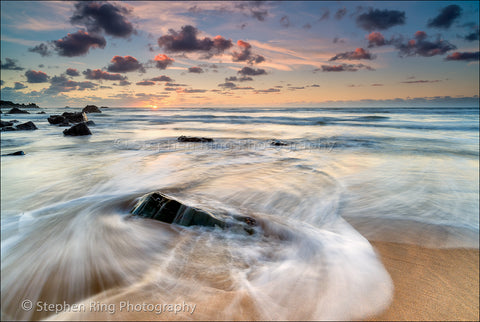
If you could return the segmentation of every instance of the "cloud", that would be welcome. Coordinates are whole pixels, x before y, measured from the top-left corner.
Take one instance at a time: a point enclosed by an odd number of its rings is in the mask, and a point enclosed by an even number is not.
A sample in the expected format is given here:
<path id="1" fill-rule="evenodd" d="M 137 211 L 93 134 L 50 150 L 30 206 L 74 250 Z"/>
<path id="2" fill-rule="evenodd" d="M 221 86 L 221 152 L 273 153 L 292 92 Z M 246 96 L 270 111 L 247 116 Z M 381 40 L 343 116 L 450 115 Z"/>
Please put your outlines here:
<path id="1" fill-rule="evenodd" d="M 102 49 L 106 46 L 106 42 L 105 38 L 99 35 L 95 34 L 91 34 L 80 29 L 77 33 L 69 34 L 61 39 L 52 41 L 54 48 L 58 53 L 58 55 L 62 56 L 71 57 L 85 55 L 88 53 L 90 48 L 102 48 Z"/>
<path id="2" fill-rule="evenodd" d="M 29 70 L 25 72 L 25 76 L 27 77 L 27 82 L 30 83 L 41 83 L 48 82 L 48 78 L 49 78 L 47 74 L 41 71 Z"/>
<path id="3" fill-rule="evenodd" d="M 237 87 L 235 86 L 237 85 L 232 82 L 224 82 L 226 83 L 218 84 L 219 88 L 220 87 L 231 89 Z"/>
<path id="4" fill-rule="evenodd" d="M 260 1 L 241 1 L 235 4 L 235 8 L 239 9 L 245 13 L 243 14 L 245 14 L 254 18 L 258 20 L 259 21 L 265 21 L 266 16 L 268 16 L 268 11 L 264 7 L 264 2 Z"/>
<path id="5" fill-rule="evenodd" d="M 57 94 L 63 92 L 67 92 L 71 91 L 76 90 L 82 91 L 86 89 L 92 89 L 98 86 L 98 85 L 92 82 L 88 81 L 78 82 L 71 80 L 67 79 L 65 75 L 58 76 L 54 76 L 50 81 L 50 87 L 45 90 L 45 94 Z"/>
<path id="6" fill-rule="evenodd" d="M 349 52 L 340 53 L 329 59 L 329 61 L 342 60 L 359 60 L 364 59 L 371 60 L 375 58 L 376 56 L 367 51 L 362 48 L 356 48 L 355 51 Z"/>
<path id="7" fill-rule="evenodd" d="M 309 86 L 306 87 L 320 88 L 319 87 L 321 86 L 317 84 L 313 84 Z"/>
<path id="8" fill-rule="evenodd" d="M 132 24 L 127 20 L 126 16 L 129 15 L 130 11 L 124 7 L 112 3 L 89 1 L 80 1 L 75 4 L 75 11 L 70 19 L 71 24 L 79 25 L 83 25 L 91 32 L 100 32 L 102 31 L 111 36 L 120 37 L 127 37 L 134 33 L 135 31 Z"/>
<path id="9" fill-rule="evenodd" d="M 42 57 L 49 56 L 52 54 L 52 53 L 47 45 L 43 43 L 28 49 L 29 52 L 32 52 L 40 54 Z"/>
<path id="10" fill-rule="evenodd" d="M 158 40 L 158 44 L 168 52 L 204 52 L 208 53 L 207 59 L 214 55 L 221 54 L 226 50 L 233 46 L 232 41 L 226 39 L 219 35 L 216 36 L 212 39 L 208 37 L 200 38 L 197 37 L 198 33 L 198 29 L 190 25 L 184 25 L 179 32 L 169 29 L 169 35 L 161 36 Z"/>
<path id="11" fill-rule="evenodd" d="M 303 25 L 302 28 L 307 30 L 312 28 L 312 25 L 309 23 L 307 23 Z"/>
<path id="12" fill-rule="evenodd" d="M 126 77 L 119 74 L 114 74 L 103 71 L 99 69 L 91 70 L 92 69 L 88 69 L 84 71 L 83 72 L 83 76 L 84 74 L 86 79 L 97 80 L 126 80 Z"/>
<path id="13" fill-rule="evenodd" d="M 268 73 L 263 69 L 256 69 L 248 67 L 245 67 L 243 68 L 237 72 L 239 74 L 245 76 L 252 76 L 265 75 Z"/>
<path id="14" fill-rule="evenodd" d="M 162 76 L 158 76 L 151 79 L 149 80 L 154 81 L 160 81 L 171 82 L 173 81 L 170 77 L 163 75 Z"/>
<path id="15" fill-rule="evenodd" d="M 322 64 L 321 69 L 315 69 L 314 72 L 320 70 L 324 72 L 342 72 L 347 71 L 354 72 L 359 70 L 360 69 L 364 69 L 372 71 L 375 70 L 371 67 L 363 64 L 342 64 L 340 65 L 323 65 Z"/>
<path id="16" fill-rule="evenodd" d="M 268 88 L 270 89 L 260 90 L 256 90 L 255 92 L 256 94 L 261 93 L 267 94 L 268 93 L 276 93 L 280 92 L 280 89 L 272 88 Z"/>
<path id="17" fill-rule="evenodd" d="M 345 15 L 347 13 L 347 9 L 345 8 L 341 8 L 340 10 L 339 8 L 335 14 L 335 18 L 338 20 L 342 19 Z"/>
<path id="18" fill-rule="evenodd" d="M 281 26 L 285 27 L 286 28 L 290 27 L 291 24 L 290 23 L 288 16 L 285 15 L 280 18 L 280 22 Z"/>
<path id="19" fill-rule="evenodd" d="M 112 63 L 108 66 L 107 71 L 112 72 L 123 73 L 135 71 L 145 72 L 145 69 L 142 64 L 138 62 L 138 61 L 135 57 L 129 56 L 128 55 L 123 57 L 117 55 L 112 58 L 111 62 Z"/>
<path id="20" fill-rule="evenodd" d="M 77 69 L 72 68 L 69 68 L 66 70 L 66 74 L 73 77 L 78 76 L 80 76 L 80 74 Z"/>
<path id="21" fill-rule="evenodd" d="M 171 83 L 166 83 L 165 86 L 168 87 L 183 87 L 188 86 L 187 84 L 183 84 Z"/>
<path id="22" fill-rule="evenodd" d="M 156 67 L 163 70 L 165 69 L 175 61 L 173 58 L 171 58 L 164 54 L 160 54 L 156 56 L 155 56 L 154 60 L 156 63 Z"/>
<path id="23" fill-rule="evenodd" d="M 384 84 L 376 83 L 370 85 L 374 87 L 379 87 L 384 86 Z"/>
<path id="24" fill-rule="evenodd" d="M 405 24 L 405 12 L 401 11 L 393 10 L 388 10 L 370 9 L 368 13 L 364 13 L 360 15 L 356 18 L 356 22 L 358 26 L 368 31 L 379 30 L 385 30 L 390 28 L 396 25 L 401 25 Z"/>
<path id="25" fill-rule="evenodd" d="M 407 43 L 404 43 L 400 40 L 394 41 L 395 47 L 399 50 L 399 54 L 401 57 L 408 56 L 418 56 L 429 57 L 437 55 L 441 55 L 451 50 L 456 49 L 454 45 L 445 40 L 438 38 L 434 41 L 428 41 L 426 32 L 421 31 L 417 31 L 414 36 L 414 39 L 409 40 Z"/>
<path id="26" fill-rule="evenodd" d="M 321 21 L 325 20 L 329 18 L 330 12 L 328 8 L 322 8 L 321 10 L 321 14 L 319 20 L 320 21 Z"/>
<path id="27" fill-rule="evenodd" d="M 228 82 L 238 81 L 240 82 L 249 81 L 253 81 L 253 77 L 243 76 L 239 78 L 235 76 L 230 76 L 232 77 L 225 78 L 225 81 Z"/>
<path id="28" fill-rule="evenodd" d="M 202 89 L 181 89 L 183 90 L 179 90 L 176 92 L 183 93 L 204 93 L 208 90 Z"/>
<path id="29" fill-rule="evenodd" d="M 469 34 L 464 37 L 465 40 L 470 41 L 474 41 L 479 40 L 480 30 L 478 26 L 476 26 L 476 30 L 475 30 Z"/>
<path id="30" fill-rule="evenodd" d="M 437 83 L 442 81 L 440 80 L 417 80 L 413 81 L 404 81 L 400 83 L 410 84 L 427 83 Z"/>
<path id="31" fill-rule="evenodd" d="M 190 67 L 189 69 L 188 67 L 188 72 L 191 73 L 202 73 L 205 71 L 202 68 L 198 67 Z"/>
<path id="32" fill-rule="evenodd" d="M 299 87 L 291 86 L 287 88 L 290 90 L 302 90 L 306 88 L 303 86 Z"/>
<path id="33" fill-rule="evenodd" d="M 155 82 L 153 81 L 145 80 L 143 81 L 137 82 L 136 85 L 147 86 L 155 85 Z"/>
<path id="34" fill-rule="evenodd" d="M 24 83 L 19 82 L 15 82 L 14 85 L 14 90 L 17 90 L 26 88 L 28 87 L 23 84 Z"/>
<path id="35" fill-rule="evenodd" d="M 18 62 L 14 59 L 9 58 L 5 58 L 6 63 L 1 63 L 0 61 L 1 67 L 1 69 L 6 70 L 24 70 L 24 68 L 17 65 L 16 62 Z"/>
<path id="36" fill-rule="evenodd" d="M 428 25 L 428 27 L 432 27 L 439 28 L 448 29 L 457 18 L 461 16 L 462 10 L 460 6 L 453 4 L 443 8 L 439 14 L 439 15 L 434 18 L 429 20 Z"/>
<path id="37" fill-rule="evenodd" d="M 478 61 L 479 59 L 479 51 L 475 52 L 455 52 L 445 58 L 445 60 L 452 61 Z"/>
<path id="38" fill-rule="evenodd" d="M 260 63 L 266 60 L 265 59 L 264 57 L 260 55 L 253 55 L 251 51 L 251 47 L 250 43 L 247 42 L 242 40 L 238 40 L 237 42 L 237 46 L 240 47 L 241 52 L 234 51 L 232 54 L 232 60 L 235 62 L 245 61 L 249 63 L 250 64 Z"/>
<path id="39" fill-rule="evenodd" d="M 120 80 L 121 81 L 117 84 L 113 84 L 115 85 L 122 86 L 127 86 L 131 84 L 132 83 L 126 80 Z"/>
<path id="40" fill-rule="evenodd" d="M 371 32 L 368 36 L 367 34 L 368 46 L 369 48 L 374 47 L 378 47 L 383 46 L 388 44 L 383 35 L 379 32 Z"/>

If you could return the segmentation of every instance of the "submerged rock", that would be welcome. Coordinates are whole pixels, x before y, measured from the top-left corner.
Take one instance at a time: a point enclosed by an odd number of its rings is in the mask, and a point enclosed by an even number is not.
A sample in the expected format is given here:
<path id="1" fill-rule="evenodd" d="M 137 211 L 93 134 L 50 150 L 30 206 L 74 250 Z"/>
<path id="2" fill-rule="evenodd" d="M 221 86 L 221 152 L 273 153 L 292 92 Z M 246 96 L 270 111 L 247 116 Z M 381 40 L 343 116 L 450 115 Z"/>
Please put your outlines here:
<path id="1" fill-rule="evenodd" d="M 176 224 L 184 226 L 199 226 L 227 228 L 240 228 L 250 234 L 254 233 L 253 227 L 257 225 L 256 220 L 250 217 L 224 214 L 220 217 L 213 214 L 207 211 L 185 205 L 174 199 L 159 192 L 152 192 L 141 197 L 140 199 L 131 211 L 132 215 L 148 218 L 171 224 Z"/>
<path id="2" fill-rule="evenodd" d="M 31 121 L 28 122 L 20 124 L 19 123 L 16 127 L 17 130 L 36 130 L 38 129 L 35 124 Z"/>
<path id="3" fill-rule="evenodd" d="M 70 122 L 73 123 L 77 123 L 89 121 L 85 113 L 83 112 L 65 112 L 61 115 L 64 117 Z"/>
<path id="4" fill-rule="evenodd" d="M 63 132 L 64 135 L 69 136 L 79 136 L 90 135 L 92 134 L 86 123 L 82 122 L 82 123 L 75 124 L 75 125 L 68 129 L 65 129 Z"/>
<path id="5" fill-rule="evenodd" d="M 213 140 L 212 138 L 208 138 L 202 137 L 201 138 L 197 137 L 179 136 L 177 140 L 180 142 L 213 142 Z"/>
<path id="6" fill-rule="evenodd" d="M 86 123 L 87 125 L 92 126 L 96 125 L 93 120 L 88 120 Z"/>
<path id="7" fill-rule="evenodd" d="M 88 105 L 83 108 L 82 112 L 87 113 L 102 113 L 100 109 L 97 106 L 93 105 Z"/>
<path id="8" fill-rule="evenodd" d="M 37 113 L 35 114 L 46 114 L 46 112 L 44 111 L 42 111 Z"/>
<path id="9" fill-rule="evenodd" d="M 28 111 L 22 110 L 16 107 L 13 108 L 8 111 L 8 114 L 31 114 Z"/>

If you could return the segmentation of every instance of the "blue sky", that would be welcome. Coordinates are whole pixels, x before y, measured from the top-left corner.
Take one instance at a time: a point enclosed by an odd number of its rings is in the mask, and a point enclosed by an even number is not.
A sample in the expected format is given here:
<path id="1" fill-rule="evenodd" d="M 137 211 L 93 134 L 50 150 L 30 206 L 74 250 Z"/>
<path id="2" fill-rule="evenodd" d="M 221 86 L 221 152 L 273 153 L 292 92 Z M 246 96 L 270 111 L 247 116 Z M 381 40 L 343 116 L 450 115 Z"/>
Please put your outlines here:
<path id="1" fill-rule="evenodd" d="M 447 105 L 478 106 L 479 66 L 479 39 L 479 1 L 452 2 L 382 1 L 242 1 L 238 2 L 216 1 L 134 1 L 110 2 L 1 1 L 1 98 L 24 103 L 35 102 L 42 106 L 83 106 L 87 104 L 148 107 L 199 106 L 390 106 L 442 106 Z"/>

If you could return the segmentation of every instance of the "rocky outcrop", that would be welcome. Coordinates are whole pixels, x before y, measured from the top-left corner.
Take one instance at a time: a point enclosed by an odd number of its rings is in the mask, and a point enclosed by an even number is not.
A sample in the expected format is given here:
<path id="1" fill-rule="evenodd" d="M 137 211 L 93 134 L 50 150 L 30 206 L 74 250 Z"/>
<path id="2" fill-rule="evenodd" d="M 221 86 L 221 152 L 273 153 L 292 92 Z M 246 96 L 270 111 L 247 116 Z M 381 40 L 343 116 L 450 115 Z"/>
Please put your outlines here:
<path id="1" fill-rule="evenodd" d="M 19 123 L 16 127 L 17 130 L 36 130 L 38 129 L 35 124 L 31 121 L 28 121 L 28 122 L 20 124 Z"/>
<path id="2" fill-rule="evenodd" d="M 6 113 L 11 114 L 31 114 L 28 111 L 22 110 L 16 107 L 15 107 L 11 109 Z"/>
<path id="3" fill-rule="evenodd" d="M 21 108 L 39 108 L 39 106 L 33 103 L 25 104 L 20 104 L 9 101 L 0 100 L 0 107 L 5 108 L 14 108 L 12 107 Z"/>
<path id="4" fill-rule="evenodd" d="M 42 111 L 37 113 L 35 114 L 46 114 L 46 112 L 44 111 Z"/>
<path id="5" fill-rule="evenodd" d="M 211 138 L 199 137 L 195 137 L 181 136 L 177 138 L 178 142 L 213 142 L 213 139 Z"/>
<path id="6" fill-rule="evenodd" d="M 255 231 L 253 227 L 258 226 L 255 219 L 247 216 L 231 215 L 227 214 L 215 215 L 205 210 L 191 207 L 180 202 L 171 197 L 159 192 L 152 192 L 141 197 L 134 207 L 131 211 L 132 215 L 156 220 L 171 224 L 175 224 L 183 226 L 195 226 L 218 227 L 224 229 L 237 229 L 245 231 L 252 235 Z"/>
<path id="7" fill-rule="evenodd" d="M 76 124 L 68 129 L 65 129 L 63 132 L 64 135 L 69 136 L 79 136 L 90 135 L 92 134 L 85 122 L 80 123 Z"/>
<path id="8" fill-rule="evenodd" d="M 97 106 L 93 105 L 88 105 L 83 108 L 82 112 L 87 113 L 102 113 L 100 109 Z"/>

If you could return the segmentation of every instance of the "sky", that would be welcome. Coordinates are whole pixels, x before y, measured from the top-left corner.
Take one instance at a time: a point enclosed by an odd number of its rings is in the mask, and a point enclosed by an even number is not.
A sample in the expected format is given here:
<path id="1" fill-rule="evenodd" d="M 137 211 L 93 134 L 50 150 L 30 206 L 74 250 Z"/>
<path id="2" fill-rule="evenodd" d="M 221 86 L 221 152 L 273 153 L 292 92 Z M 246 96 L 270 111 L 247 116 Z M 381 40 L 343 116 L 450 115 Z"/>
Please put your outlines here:
<path id="1" fill-rule="evenodd" d="M 479 106 L 479 1 L 203 1 L 1 1 L 1 98 L 19 103 L 35 102 L 42 107 L 82 107 L 88 104 L 115 107 L 215 107 L 416 106 Z"/>

